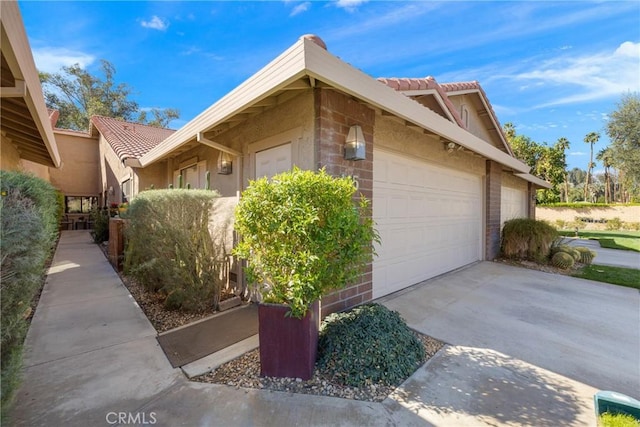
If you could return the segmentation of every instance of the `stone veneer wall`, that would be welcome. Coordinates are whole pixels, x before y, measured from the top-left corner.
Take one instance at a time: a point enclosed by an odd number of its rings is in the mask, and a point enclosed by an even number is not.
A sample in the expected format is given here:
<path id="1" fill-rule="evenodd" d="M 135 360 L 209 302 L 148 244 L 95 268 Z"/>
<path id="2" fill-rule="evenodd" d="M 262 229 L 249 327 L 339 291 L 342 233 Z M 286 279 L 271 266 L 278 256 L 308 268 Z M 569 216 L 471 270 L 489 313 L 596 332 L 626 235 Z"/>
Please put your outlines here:
<path id="1" fill-rule="evenodd" d="M 328 173 L 334 176 L 356 176 L 359 184 L 359 193 L 371 201 L 373 194 L 373 135 L 375 120 L 375 111 L 339 91 L 319 88 L 314 91 L 314 108 L 315 114 L 314 139 L 318 169 L 325 167 Z M 331 313 L 347 309 L 372 299 L 372 264 L 370 263 L 358 281 L 341 290 L 335 292 L 322 299 L 322 317 Z M 344 144 L 351 125 L 361 125 L 366 142 L 366 160 L 354 161 L 344 160 Z"/>

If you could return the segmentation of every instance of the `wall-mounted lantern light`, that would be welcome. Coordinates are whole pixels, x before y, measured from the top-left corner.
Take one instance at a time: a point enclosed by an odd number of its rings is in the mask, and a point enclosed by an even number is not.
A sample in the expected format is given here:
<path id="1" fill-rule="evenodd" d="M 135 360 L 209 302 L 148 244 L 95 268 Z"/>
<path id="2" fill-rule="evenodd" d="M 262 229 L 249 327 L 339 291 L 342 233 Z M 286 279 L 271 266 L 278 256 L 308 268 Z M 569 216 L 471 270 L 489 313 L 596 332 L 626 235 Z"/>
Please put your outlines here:
<path id="1" fill-rule="evenodd" d="M 232 161 L 231 156 L 227 153 L 221 151 L 219 155 L 218 160 L 217 166 L 218 174 L 224 175 L 228 175 L 232 173 Z"/>
<path id="2" fill-rule="evenodd" d="M 365 139 L 361 127 L 357 125 L 353 125 L 349 130 L 347 138 L 345 144 L 345 149 L 344 156 L 345 160 L 364 160 L 366 157 L 366 148 Z"/>

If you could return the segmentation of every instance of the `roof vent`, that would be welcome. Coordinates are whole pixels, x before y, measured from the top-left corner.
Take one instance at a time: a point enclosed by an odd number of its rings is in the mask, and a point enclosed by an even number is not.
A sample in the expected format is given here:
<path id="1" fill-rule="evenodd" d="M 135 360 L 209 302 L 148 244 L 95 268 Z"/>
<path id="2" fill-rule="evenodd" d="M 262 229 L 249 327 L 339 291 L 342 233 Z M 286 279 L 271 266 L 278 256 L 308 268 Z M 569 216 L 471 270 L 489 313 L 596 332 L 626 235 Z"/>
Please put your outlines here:
<path id="1" fill-rule="evenodd" d="M 312 34 L 308 34 L 301 36 L 300 40 L 301 39 L 304 39 L 309 40 L 326 50 L 327 50 L 326 44 L 325 43 L 319 36 Z"/>

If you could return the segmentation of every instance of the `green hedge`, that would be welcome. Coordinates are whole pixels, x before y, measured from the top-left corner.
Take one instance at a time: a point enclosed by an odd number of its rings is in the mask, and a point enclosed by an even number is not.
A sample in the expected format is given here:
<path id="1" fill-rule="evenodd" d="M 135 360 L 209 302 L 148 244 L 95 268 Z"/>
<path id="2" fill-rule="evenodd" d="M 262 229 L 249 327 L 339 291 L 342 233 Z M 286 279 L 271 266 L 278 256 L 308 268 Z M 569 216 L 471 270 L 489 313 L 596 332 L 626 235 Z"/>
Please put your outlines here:
<path id="1" fill-rule="evenodd" d="M 10 402 L 20 380 L 23 344 L 28 328 L 27 318 L 30 316 L 32 300 L 42 284 L 45 264 L 52 252 L 56 240 L 60 215 L 59 198 L 54 188 L 47 182 L 37 177 L 19 172 L 0 171 L 0 184 L 2 197 L 0 203 L 0 214 L 2 226 L 0 243 L 1 261 L 0 295 L 1 303 L 1 401 L 3 410 Z"/>
<path id="2" fill-rule="evenodd" d="M 560 208 L 583 209 L 603 208 L 616 207 L 635 206 L 639 206 L 640 203 L 601 203 L 575 202 L 569 203 L 564 202 L 560 203 L 537 204 L 537 207 L 548 208 Z"/>
<path id="3" fill-rule="evenodd" d="M 221 274 L 226 254 L 225 249 L 215 244 L 209 230 L 209 224 L 213 210 L 213 202 L 219 196 L 218 192 L 203 190 L 155 190 L 142 192 L 130 202 L 126 217 L 130 223 L 125 227 L 126 244 L 124 271 L 151 292 L 159 292 L 164 295 L 164 303 L 167 308 L 188 311 L 197 311 L 216 307 L 219 300 L 221 281 Z"/>

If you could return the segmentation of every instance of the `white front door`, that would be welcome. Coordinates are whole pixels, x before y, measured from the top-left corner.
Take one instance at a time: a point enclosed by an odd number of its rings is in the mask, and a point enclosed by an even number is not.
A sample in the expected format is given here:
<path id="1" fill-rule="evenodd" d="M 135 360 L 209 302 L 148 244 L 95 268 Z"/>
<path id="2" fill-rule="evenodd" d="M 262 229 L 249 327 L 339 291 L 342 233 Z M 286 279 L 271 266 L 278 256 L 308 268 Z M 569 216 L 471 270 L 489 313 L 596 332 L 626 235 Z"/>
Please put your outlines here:
<path id="1" fill-rule="evenodd" d="M 481 259 L 482 237 L 482 181 L 480 176 L 437 165 L 399 154 L 374 149 L 373 216 L 381 237 L 381 245 L 375 249 L 379 257 L 374 258 L 373 269 L 373 298 L 380 297 Z"/>
<path id="2" fill-rule="evenodd" d="M 277 147 L 267 149 L 262 151 L 256 152 L 255 157 L 255 177 L 256 179 L 264 177 L 270 178 L 279 173 L 291 170 L 292 164 L 291 142 Z"/>

